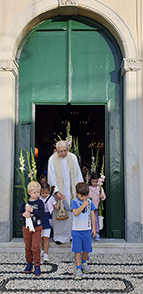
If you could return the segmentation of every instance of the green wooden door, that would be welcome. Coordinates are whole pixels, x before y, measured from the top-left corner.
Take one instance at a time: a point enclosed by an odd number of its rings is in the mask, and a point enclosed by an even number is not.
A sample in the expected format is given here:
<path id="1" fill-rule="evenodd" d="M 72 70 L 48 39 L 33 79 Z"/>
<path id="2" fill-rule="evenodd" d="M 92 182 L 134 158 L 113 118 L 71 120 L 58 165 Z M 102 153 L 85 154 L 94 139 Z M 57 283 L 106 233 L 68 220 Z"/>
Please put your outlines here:
<path id="1" fill-rule="evenodd" d="M 32 145 L 34 148 L 34 126 L 33 105 L 45 104 L 58 105 L 69 103 L 73 105 L 105 105 L 105 128 L 106 132 L 105 145 L 106 192 L 107 196 L 106 205 L 106 226 L 107 230 L 106 235 L 108 237 L 120 238 L 124 237 L 124 206 L 123 183 L 122 125 L 122 83 L 120 71 L 121 55 L 116 42 L 108 30 L 96 22 L 86 18 L 73 16 L 74 17 L 57 17 L 43 22 L 31 31 L 22 44 L 17 56 L 17 61 L 19 66 L 17 114 L 18 119 L 16 127 L 16 149 L 15 164 L 18 165 L 18 160 L 20 149 L 29 150 Z M 21 236 L 21 224 L 17 218 L 17 212 L 23 197 L 21 192 L 14 188 L 14 236 L 17 237 Z M 17 174 L 15 174 L 15 185 L 19 182 Z"/>

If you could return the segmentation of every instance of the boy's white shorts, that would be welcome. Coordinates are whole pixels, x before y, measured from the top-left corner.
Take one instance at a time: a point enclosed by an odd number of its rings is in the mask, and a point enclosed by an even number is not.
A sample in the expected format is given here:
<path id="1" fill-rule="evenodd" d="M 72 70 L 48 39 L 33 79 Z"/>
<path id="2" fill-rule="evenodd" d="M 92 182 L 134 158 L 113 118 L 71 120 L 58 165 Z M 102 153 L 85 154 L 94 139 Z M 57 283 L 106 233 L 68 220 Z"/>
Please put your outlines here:
<path id="1" fill-rule="evenodd" d="M 42 229 L 41 236 L 42 237 L 50 237 L 51 229 L 44 229 L 43 231 Z"/>

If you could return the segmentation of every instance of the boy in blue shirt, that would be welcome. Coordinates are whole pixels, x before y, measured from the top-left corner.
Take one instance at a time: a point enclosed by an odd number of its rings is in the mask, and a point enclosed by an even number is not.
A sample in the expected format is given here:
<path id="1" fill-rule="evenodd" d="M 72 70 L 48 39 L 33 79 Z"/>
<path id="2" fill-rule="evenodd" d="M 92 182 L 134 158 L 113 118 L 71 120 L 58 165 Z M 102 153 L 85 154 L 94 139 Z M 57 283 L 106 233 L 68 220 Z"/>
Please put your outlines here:
<path id="1" fill-rule="evenodd" d="M 88 199 L 89 190 L 89 186 L 86 182 L 81 182 L 76 185 L 76 193 L 77 197 L 73 200 L 72 201 L 71 206 L 71 210 L 73 214 L 72 235 L 72 251 L 75 252 L 76 274 L 75 279 L 81 279 L 83 275 L 82 270 L 85 274 L 89 272 L 89 268 L 86 262 L 87 258 L 89 252 L 92 252 L 92 247 L 91 236 L 95 237 L 96 233 L 95 226 L 95 217 L 94 213 L 95 207 L 90 199 Z M 81 251 L 82 253 L 82 261 L 81 258 Z"/>

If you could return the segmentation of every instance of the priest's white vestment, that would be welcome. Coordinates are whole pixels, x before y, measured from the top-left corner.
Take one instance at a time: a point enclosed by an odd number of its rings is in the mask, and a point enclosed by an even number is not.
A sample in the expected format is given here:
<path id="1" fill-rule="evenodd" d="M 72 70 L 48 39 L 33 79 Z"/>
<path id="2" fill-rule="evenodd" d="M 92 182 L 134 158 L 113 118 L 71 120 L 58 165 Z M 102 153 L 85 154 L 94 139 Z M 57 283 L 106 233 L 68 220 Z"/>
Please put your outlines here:
<path id="1" fill-rule="evenodd" d="M 70 242 L 71 237 L 72 223 L 72 213 L 71 211 L 67 211 L 68 217 L 68 219 L 64 220 L 56 220 L 57 209 L 56 211 L 54 208 L 53 215 L 53 225 L 54 241 L 59 241 L 62 243 Z M 69 167 L 67 156 L 64 158 L 59 157 L 60 161 L 63 184 L 63 193 L 65 196 L 66 201 L 69 207 L 71 206 L 71 200 L 72 195 L 71 186 L 70 172 Z M 48 184 L 51 186 L 55 186 L 55 193 L 59 191 L 60 192 L 61 192 L 57 184 L 57 180 L 55 170 L 53 155 L 49 158 L 48 167 Z M 83 182 L 83 179 L 81 171 L 78 162 L 77 158 L 74 153 L 67 152 L 72 156 L 74 167 L 74 175 L 75 185 L 79 182 Z M 73 196 L 76 197 L 76 195 Z"/>

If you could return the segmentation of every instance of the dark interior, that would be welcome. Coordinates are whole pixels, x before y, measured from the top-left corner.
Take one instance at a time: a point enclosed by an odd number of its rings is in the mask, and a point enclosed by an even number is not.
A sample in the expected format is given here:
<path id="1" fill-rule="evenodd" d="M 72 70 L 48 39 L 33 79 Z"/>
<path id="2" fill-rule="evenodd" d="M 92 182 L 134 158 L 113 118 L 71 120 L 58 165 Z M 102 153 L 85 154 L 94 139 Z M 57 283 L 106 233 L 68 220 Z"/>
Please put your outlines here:
<path id="1" fill-rule="evenodd" d="M 35 136 L 35 146 L 38 150 L 38 155 L 36 159 L 37 165 L 38 175 L 38 179 L 42 172 L 47 172 L 47 166 L 48 158 L 52 155 L 55 146 L 56 140 L 59 141 L 59 135 L 62 140 L 66 140 L 66 131 L 67 123 L 70 122 L 70 134 L 73 137 L 78 138 L 78 143 L 80 159 L 80 164 L 82 172 L 86 169 L 90 172 L 91 166 L 91 151 L 93 148 L 94 155 L 96 158 L 96 152 L 98 148 L 100 148 L 99 155 L 99 163 L 97 171 L 100 174 L 102 163 L 102 158 L 105 153 L 105 105 L 69 105 L 37 105 L 36 108 Z M 105 228 L 100 232 L 101 236 L 105 237 Z M 106 206 L 106 200 L 103 205 Z M 104 210 L 104 219 L 105 217 L 105 208 Z M 104 222 L 105 225 L 105 219 Z"/>

